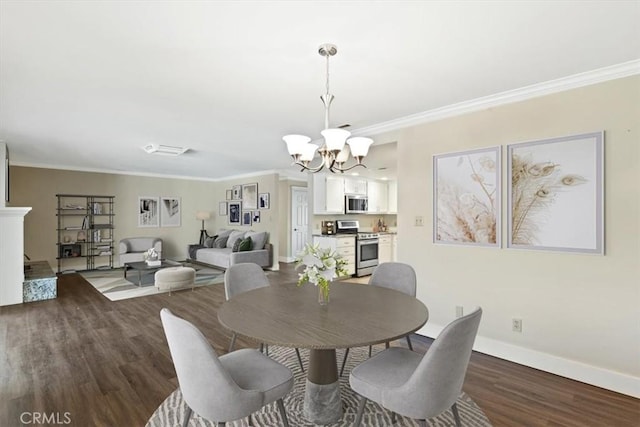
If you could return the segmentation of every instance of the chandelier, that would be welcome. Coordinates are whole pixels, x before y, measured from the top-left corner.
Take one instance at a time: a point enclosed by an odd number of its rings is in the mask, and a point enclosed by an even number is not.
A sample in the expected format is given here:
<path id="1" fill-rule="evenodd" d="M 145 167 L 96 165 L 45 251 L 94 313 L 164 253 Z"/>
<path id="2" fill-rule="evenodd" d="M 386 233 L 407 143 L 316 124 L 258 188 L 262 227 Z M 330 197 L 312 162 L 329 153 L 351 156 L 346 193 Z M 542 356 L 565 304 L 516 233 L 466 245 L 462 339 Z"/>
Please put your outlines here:
<path id="1" fill-rule="evenodd" d="M 366 167 L 362 162 L 374 140 L 363 137 L 350 137 L 350 132 L 340 128 L 329 128 L 329 114 L 330 106 L 334 96 L 329 93 L 329 59 L 337 53 L 337 46 L 330 44 L 324 44 L 319 47 L 318 53 L 326 58 L 326 93 L 320 97 L 325 107 L 325 129 L 320 133 L 324 138 L 324 144 L 319 146 L 310 142 L 311 138 L 303 135 L 293 134 L 284 136 L 283 139 L 287 145 L 288 151 L 293 159 L 295 164 L 301 167 L 301 171 L 319 172 L 325 167 L 332 173 L 340 172 L 342 173 L 358 166 Z M 322 161 L 316 166 L 311 165 L 317 151 Z M 346 168 L 345 164 L 349 159 L 351 153 L 356 163 Z"/>

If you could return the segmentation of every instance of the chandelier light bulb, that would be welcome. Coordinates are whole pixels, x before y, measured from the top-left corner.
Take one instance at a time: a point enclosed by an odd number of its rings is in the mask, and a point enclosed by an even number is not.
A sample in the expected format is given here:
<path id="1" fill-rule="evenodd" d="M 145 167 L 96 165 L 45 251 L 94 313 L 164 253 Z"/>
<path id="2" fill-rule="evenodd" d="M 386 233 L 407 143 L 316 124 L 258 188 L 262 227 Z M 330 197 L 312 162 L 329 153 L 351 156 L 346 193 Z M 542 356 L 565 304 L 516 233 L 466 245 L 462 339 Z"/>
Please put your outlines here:
<path id="1" fill-rule="evenodd" d="M 370 147 L 373 142 L 372 138 L 362 137 L 353 137 L 346 141 L 351 150 L 352 155 L 355 157 L 365 157 L 368 153 Z"/>
<path id="2" fill-rule="evenodd" d="M 307 143 L 308 144 L 304 144 L 302 152 L 300 158 L 300 160 L 304 162 L 305 161 L 309 162 L 313 160 L 315 153 L 319 146 L 317 144 Z"/>
<path id="3" fill-rule="evenodd" d="M 312 139 L 304 135 L 290 134 L 292 135 L 287 135 L 283 137 L 283 139 L 287 145 L 288 152 L 292 156 L 301 155 L 303 152 L 304 146 Z"/>
<path id="4" fill-rule="evenodd" d="M 346 139 L 350 136 L 350 132 L 342 129 L 324 129 L 321 133 L 325 140 L 325 144 L 328 151 L 340 151 L 344 148 Z"/>

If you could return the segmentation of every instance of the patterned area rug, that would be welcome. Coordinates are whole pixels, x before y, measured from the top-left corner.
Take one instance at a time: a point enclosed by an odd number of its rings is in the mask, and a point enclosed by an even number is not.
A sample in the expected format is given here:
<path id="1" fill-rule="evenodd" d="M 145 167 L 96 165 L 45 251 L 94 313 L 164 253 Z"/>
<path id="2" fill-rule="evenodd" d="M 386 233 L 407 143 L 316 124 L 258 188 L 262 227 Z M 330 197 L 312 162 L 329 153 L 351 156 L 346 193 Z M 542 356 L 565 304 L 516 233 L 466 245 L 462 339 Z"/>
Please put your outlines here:
<path id="1" fill-rule="evenodd" d="M 292 369 L 295 378 L 293 391 L 283 398 L 290 426 L 311 427 L 316 425 L 305 421 L 303 414 L 303 404 L 306 375 L 301 372 L 293 349 L 270 346 L 269 353 L 271 357 Z M 345 413 L 341 421 L 330 426 L 342 427 L 353 426 L 359 397 L 350 389 L 348 379 L 350 370 L 368 357 L 368 348 L 354 348 L 350 350 L 347 366 L 340 380 L 341 394 Z M 147 423 L 145 427 L 170 427 L 182 425 L 187 407 L 178 388 L 159 406 Z M 391 424 L 391 413 L 369 400 L 365 408 L 362 426 L 396 426 L 400 427 L 419 426 L 413 419 L 398 416 L 395 424 Z M 462 393 L 457 402 L 462 425 L 467 426 L 486 427 L 492 425 L 482 411 L 468 395 Z M 254 426 L 271 427 L 282 425 L 276 404 L 272 403 L 252 415 Z M 439 416 L 428 420 L 428 425 L 440 427 L 455 425 L 452 414 L 449 410 Z M 194 414 L 189 423 L 189 427 L 216 427 L 216 423 L 208 421 Z M 247 418 L 226 424 L 227 426 L 240 427 L 248 427 Z M 300 349 L 306 370 L 308 361 L 308 351 Z M 341 363 L 343 356 L 343 350 L 337 350 L 337 358 Z"/>
<path id="2" fill-rule="evenodd" d="M 120 300 L 158 294 L 170 291 L 166 290 L 159 291 L 154 285 L 154 272 L 143 272 L 142 277 L 142 286 L 138 286 L 138 272 L 133 270 L 128 270 L 126 280 L 124 276 L 123 268 L 112 270 L 98 270 L 80 273 L 89 283 L 106 297 L 112 301 Z M 224 282 L 224 271 L 194 264 L 182 264 L 196 269 L 195 287 L 221 284 Z"/>

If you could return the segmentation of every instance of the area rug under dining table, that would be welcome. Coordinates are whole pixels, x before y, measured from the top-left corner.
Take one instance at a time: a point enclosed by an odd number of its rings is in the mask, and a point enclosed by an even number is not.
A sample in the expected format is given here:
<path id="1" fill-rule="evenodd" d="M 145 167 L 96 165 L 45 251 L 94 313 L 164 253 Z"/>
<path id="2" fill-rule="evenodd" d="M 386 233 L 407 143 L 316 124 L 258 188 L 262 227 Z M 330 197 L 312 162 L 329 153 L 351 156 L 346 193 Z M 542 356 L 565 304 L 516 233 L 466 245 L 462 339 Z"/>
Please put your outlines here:
<path id="1" fill-rule="evenodd" d="M 294 389 L 283 399 L 290 427 L 313 427 L 317 425 L 305 421 L 303 413 L 306 374 L 300 370 L 294 349 L 273 346 L 269 346 L 269 356 L 290 368 L 294 375 Z M 340 388 L 344 414 L 340 421 L 330 426 L 345 427 L 352 426 L 356 415 L 358 395 L 350 389 L 348 378 L 350 370 L 368 357 L 368 348 L 351 348 L 344 375 L 340 379 Z M 180 390 L 176 389 L 160 405 L 148 420 L 146 427 L 170 427 L 182 425 L 187 409 Z M 361 426 L 372 427 L 392 426 L 403 427 L 419 426 L 416 421 L 399 415 L 395 425 L 391 421 L 391 413 L 373 402 L 369 401 L 366 406 Z M 490 427 L 491 423 L 483 412 L 471 398 L 463 392 L 457 402 L 462 426 Z M 276 404 L 272 403 L 252 415 L 254 427 L 273 427 L 282 425 Z M 455 425 L 452 412 L 448 411 L 427 421 L 429 426 L 443 427 Z M 215 421 L 207 421 L 194 413 L 188 425 L 192 427 L 217 427 Z M 245 427 L 249 425 L 246 418 L 226 423 L 230 427 Z M 309 352 L 301 348 L 301 354 L 306 368 Z M 338 350 L 337 357 L 341 361 L 345 350 Z M 384 345 L 374 346 L 374 350 L 382 350 Z"/>
<path id="2" fill-rule="evenodd" d="M 129 270 L 127 273 L 127 278 L 124 278 L 124 272 L 122 268 L 110 270 L 96 270 L 80 273 L 82 277 L 107 298 L 112 301 L 116 301 L 126 299 L 158 294 L 165 292 L 169 292 L 169 290 L 158 290 L 154 285 L 154 272 L 144 272 L 141 277 L 142 286 L 138 286 L 138 271 Z M 196 269 L 195 283 L 195 287 L 206 286 L 224 283 L 224 271 L 197 264 L 181 263 L 176 262 L 176 266 L 182 265 Z"/>

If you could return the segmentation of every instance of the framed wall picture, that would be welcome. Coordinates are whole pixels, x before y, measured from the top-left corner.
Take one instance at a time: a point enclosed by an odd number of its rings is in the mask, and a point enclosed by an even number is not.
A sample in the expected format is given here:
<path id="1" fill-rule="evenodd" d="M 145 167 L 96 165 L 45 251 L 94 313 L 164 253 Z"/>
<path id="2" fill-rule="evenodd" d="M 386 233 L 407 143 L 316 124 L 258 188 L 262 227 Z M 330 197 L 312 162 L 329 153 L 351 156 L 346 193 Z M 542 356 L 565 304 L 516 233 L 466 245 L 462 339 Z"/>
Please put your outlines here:
<path id="1" fill-rule="evenodd" d="M 241 217 L 241 202 L 228 202 L 228 225 L 240 225 Z"/>
<path id="2" fill-rule="evenodd" d="M 228 206 L 227 202 L 219 202 L 219 216 L 226 216 L 228 213 Z"/>
<path id="3" fill-rule="evenodd" d="M 138 198 L 138 227 L 159 227 L 159 197 L 148 197 L 142 196 Z"/>
<path id="4" fill-rule="evenodd" d="M 258 208 L 261 209 L 269 209 L 270 207 L 270 193 L 259 193 L 258 200 Z"/>
<path id="5" fill-rule="evenodd" d="M 82 253 L 82 245 L 78 244 L 64 244 L 60 246 L 59 258 L 63 258 L 76 257 L 80 257 Z"/>
<path id="6" fill-rule="evenodd" d="M 256 210 L 257 211 L 253 211 L 253 223 L 260 223 L 260 220 L 261 216 L 260 211 Z"/>
<path id="7" fill-rule="evenodd" d="M 604 165 L 603 161 L 604 139 L 603 131 L 507 145 L 508 193 L 508 232 L 507 247 L 512 248 L 604 254 Z"/>
<path id="8" fill-rule="evenodd" d="M 242 225 L 252 226 L 252 211 L 243 211 L 242 214 Z"/>
<path id="9" fill-rule="evenodd" d="M 226 200 L 232 200 L 233 198 L 233 191 L 231 189 L 227 189 L 229 190 L 226 190 Z"/>
<path id="10" fill-rule="evenodd" d="M 252 183 L 250 184 L 246 184 L 242 186 L 242 197 L 243 209 L 247 210 L 252 209 L 258 209 L 258 183 Z"/>
<path id="11" fill-rule="evenodd" d="M 236 185 L 232 187 L 232 200 L 241 200 L 242 198 L 242 186 L 240 185 Z"/>
<path id="12" fill-rule="evenodd" d="M 181 201 L 179 197 L 162 197 L 160 205 L 160 221 L 162 227 L 177 227 L 181 226 Z"/>
<path id="13" fill-rule="evenodd" d="M 433 156 L 433 243 L 439 243 L 499 247 L 501 243 L 500 233 L 501 225 L 500 146 Z"/>

